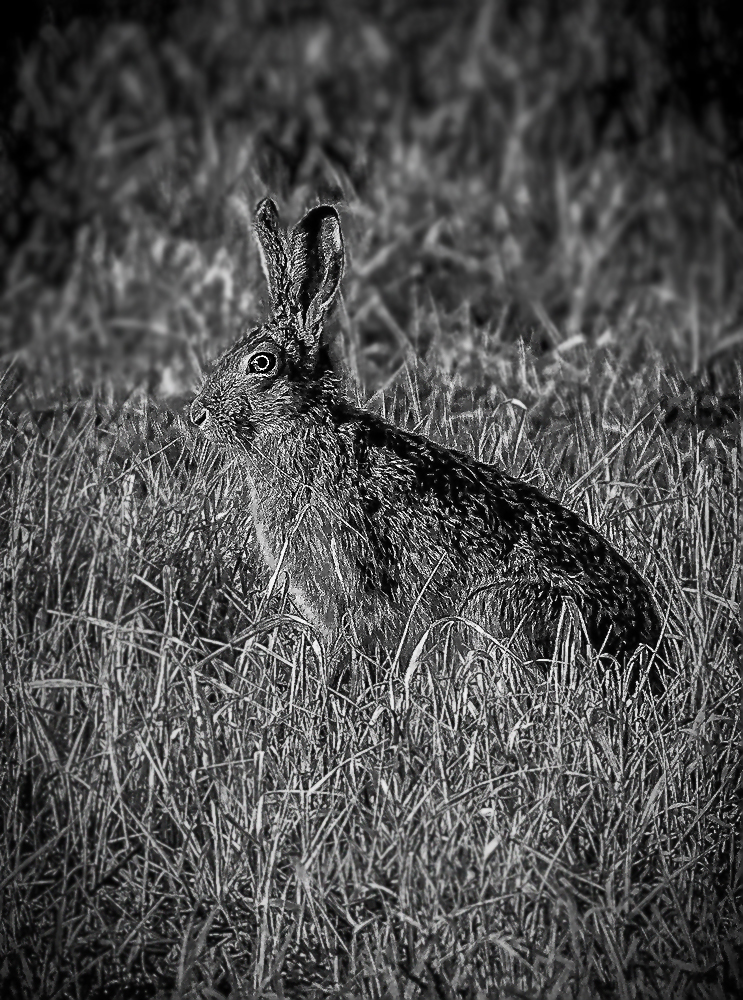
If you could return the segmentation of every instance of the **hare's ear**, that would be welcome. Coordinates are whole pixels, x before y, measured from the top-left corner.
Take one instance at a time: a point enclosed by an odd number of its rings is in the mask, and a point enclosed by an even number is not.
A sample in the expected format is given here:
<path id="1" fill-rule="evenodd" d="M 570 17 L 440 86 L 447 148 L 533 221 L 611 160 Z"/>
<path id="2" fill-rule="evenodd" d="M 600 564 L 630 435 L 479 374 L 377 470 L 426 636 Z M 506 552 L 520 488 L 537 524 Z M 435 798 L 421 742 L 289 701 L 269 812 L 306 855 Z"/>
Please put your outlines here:
<path id="1" fill-rule="evenodd" d="M 289 238 L 290 270 L 293 296 L 300 307 L 305 330 L 311 330 L 320 320 L 338 291 L 344 268 L 344 246 L 338 213 L 332 206 L 323 205 L 311 210 L 294 228 Z"/>
<path id="2" fill-rule="evenodd" d="M 254 220 L 254 230 L 264 272 L 272 301 L 276 303 L 287 290 L 289 274 L 289 262 L 287 238 L 279 220 L 279 211 L 274 201 L 268 197 L 257 204 Z"/>

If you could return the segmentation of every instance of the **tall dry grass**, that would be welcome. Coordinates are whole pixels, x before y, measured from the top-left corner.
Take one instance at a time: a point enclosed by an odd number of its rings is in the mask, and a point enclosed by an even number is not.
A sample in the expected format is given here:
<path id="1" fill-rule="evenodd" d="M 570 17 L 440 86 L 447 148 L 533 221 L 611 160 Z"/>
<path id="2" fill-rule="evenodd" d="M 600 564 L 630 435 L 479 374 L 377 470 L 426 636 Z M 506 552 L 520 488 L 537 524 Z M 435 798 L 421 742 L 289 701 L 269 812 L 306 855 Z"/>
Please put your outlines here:
<path id="1" fill-rule="evenodd" d="M 646 573 L 669 617 L 668 632 L 681 655 L 662 705 L 586 668 L 540 676 L 497 650 L 466 653 L 449 645 L 444 622 L 410 661 L 369 666 L 350 653 L 340 687 L 308 628 L 277 593 L 267 604 L 250 555 L 250 527 L 235 471 L 219 466 L 185 429 L 150 404 L 105 423 L 101 412 L 78 410 L 40 426 L 3 411 L 3 713 L 5 746 L 3 868 L 5 983 L 17 995 L 214 995 L 320 995 L 344 987 L 352 995 L 494 995 L 510 986 L 533 996 L 597 996 L 733 995 L 739 939 L 734 884 L 739 766 L 736 731 L 741 688 L 735 656 L 740 553 L 732 496 L 741 488 L 733 443 L 663 423 L 635 379 L 620 402 L 612 378 L 579 405 L 571 433 L 553 424 L 535 433 L 513 402 L 454 416 L 444 395 L 432 406 L 438 436 L 562 490 L 570 467 L 569 501 L 603 528 Z"/>

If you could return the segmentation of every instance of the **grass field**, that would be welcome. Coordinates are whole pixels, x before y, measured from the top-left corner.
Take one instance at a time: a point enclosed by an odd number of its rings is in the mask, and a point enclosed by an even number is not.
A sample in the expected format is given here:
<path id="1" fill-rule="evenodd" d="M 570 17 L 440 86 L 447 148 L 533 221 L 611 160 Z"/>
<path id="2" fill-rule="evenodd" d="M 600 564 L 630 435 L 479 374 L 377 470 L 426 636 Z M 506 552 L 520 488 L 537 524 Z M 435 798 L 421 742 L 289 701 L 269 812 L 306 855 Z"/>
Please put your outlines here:
<path id="1" fill-rule="evenodd" d="M 33 225 L 7 256 L 0 314 L 4 369 L 0 383 L 0 736 L 0 994 L 4 997 L 143 997 L 586 998 L 737 997 L 743 992 L 740 806 L 741 331 L 740 236 L 715 150 L 686 122 L 669 115 L 633 147 L 586 138 L 589 103 L 575 88 L 585 70 L 601 76 L 604 39 L 592 0 L 580 0 L 565 62 L 556 61 L 537 20 L 509 20 L 495 3 L 464 4 L 449 26 L 390 25 L 369 15 L 359 30 L 322 17 L 298 25 L 245 22 L 226 4 L 199 49 L 187 30 L 165 44 L 133 25 L 107 28 L 90 48 L 85 30 L 49 37 L 29 53 L 17 121 L 48 103 L 41 134 L 70 130 L 72 150 L 53 179 L 41 171 Z M 349 647 L 333 665 L 298 612 L 260 568 L 238 471 L 208 449 L 182 418 L 204 364 L 259 314 L 264 289 L 246 221 L 256 197 L 272 190 L 291 219 L 322 197 L 338 202 L 350 251 L 343 303 L 332 323 L 352 393 L 375 411 L 532 481 L 579 511 L 640 568 L 654 589 L 674 659 L 662 699 L 578 661 L 568 638 L 545 674 L 494 646 L 467 651 L 451 645 L 446 621 L 431 628 L 412 656 L 369 664 Z M 251 109 L 238 120 L 230 110 L 239 98 Z"/>

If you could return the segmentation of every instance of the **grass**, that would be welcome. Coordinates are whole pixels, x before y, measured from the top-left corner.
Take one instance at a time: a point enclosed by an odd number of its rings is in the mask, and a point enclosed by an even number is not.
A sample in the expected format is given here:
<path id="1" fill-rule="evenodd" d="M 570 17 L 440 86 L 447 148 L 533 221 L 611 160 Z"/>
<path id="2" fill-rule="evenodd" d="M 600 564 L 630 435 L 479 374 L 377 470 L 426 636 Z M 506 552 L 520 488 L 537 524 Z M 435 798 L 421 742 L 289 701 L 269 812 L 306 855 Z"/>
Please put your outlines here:
<path id="1" fill-rule="evenodd" d="M 69 156 L 36 179 L 31 229 L 7 257 L 0 311 L 3 370 L 0 385 L 0 737 L 0 994 L 10 997 L 504 997 L 731 998 L 743 991 L 740 814 L 740 327 L 739 234 L 718 178 L 719 154 L 670 113 L 631 148 L 591 135 L 588 84 L 610 71 L 610 46 L 592 0 L 577 0 L 570 19 L 544 30 L 538 3 L 523 21 L 484 1 L 399 26 L 368 14 L 355 27 L 321 17 L 294 25 L 241 19 L 241 4 L 161 45 L 140 26 L 112 27 L 89 49 L 84 28 L 44 36 L 23 65 L 17 122 L 29 118 L 46 141 L 69 134 Z M 350 260 L 334 331 L 352 392 L 379 413 L 531 480 L 580 511 L 644 572 L 658 599 L 675 659 L 662 700 L 576 659 L 568 633 L 545 674 L 492 645 L 459 649 L 438 622 L 410 658 L 369 664 L 349 647 L 331 664 L 307 625 L 259 567 L 239 476 L 194 436 L 181 415 L 203 364 L 258 315 L 263 282 L 245 230 L 250 204 L 271 189 L 291 219 L 321 196 L 340 203 Z"/>
<path id="2" fill-rule="evenodd" d="M 476 411 L 457 436 L 451 411 L 438 435 L 550 483 L 562 484 L 567 447 L 580 486 L 569 499 L 633 555 L 680 626 L 678 671 L 671 676 L 664 707 L 600 679 L 590 667 L 562 682 L 535 675 L 497 650 L 466 654 L 447 648 L 443 625 L 412 661 L 381 665 L 371 674 L 356 657 L 340 688 L 297 613 L 276 594 L 268 605 L 243 538 L 250 532 L 233 472 L 220 468 L 180 424 L 151 404 L 102 426 L 100 412 L 80 410 L 38 428 L 4 410 L 2 467 L 5 487 L 2 658 L 4 666 L 4 979 L 21 995 L 179 995 L 320 995 L 344 987 L 351 996 L 465 995 L 596 996 L 734 995 L 741 932 L 736 904 L 739 679 L 734 650 L 740 546 L 730 497 L 740 488 L 734 446 L 703 446 L 697 430 L 669 431 L 652 409 L 633 424 L 617 404 L 595 420 L 605 390 L 599 385 L 567 443 L 559 429 L 526 434 L 518 407 Z"/>

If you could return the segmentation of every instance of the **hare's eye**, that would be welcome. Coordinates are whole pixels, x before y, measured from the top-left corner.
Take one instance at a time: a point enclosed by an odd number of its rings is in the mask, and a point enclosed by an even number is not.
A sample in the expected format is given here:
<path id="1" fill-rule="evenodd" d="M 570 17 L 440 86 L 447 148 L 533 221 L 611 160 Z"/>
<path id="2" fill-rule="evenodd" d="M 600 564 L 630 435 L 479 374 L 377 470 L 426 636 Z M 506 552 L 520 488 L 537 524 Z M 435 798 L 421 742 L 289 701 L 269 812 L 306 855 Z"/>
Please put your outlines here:
<path id="1" fill-rule="evenodd" d="M 277 358 L 273 353 L 265 352 L 259 352 L 252 356 L 249 360 L 247 368 L 250 373 L 265 375 L 274 371 L 277 365 Z"/>

